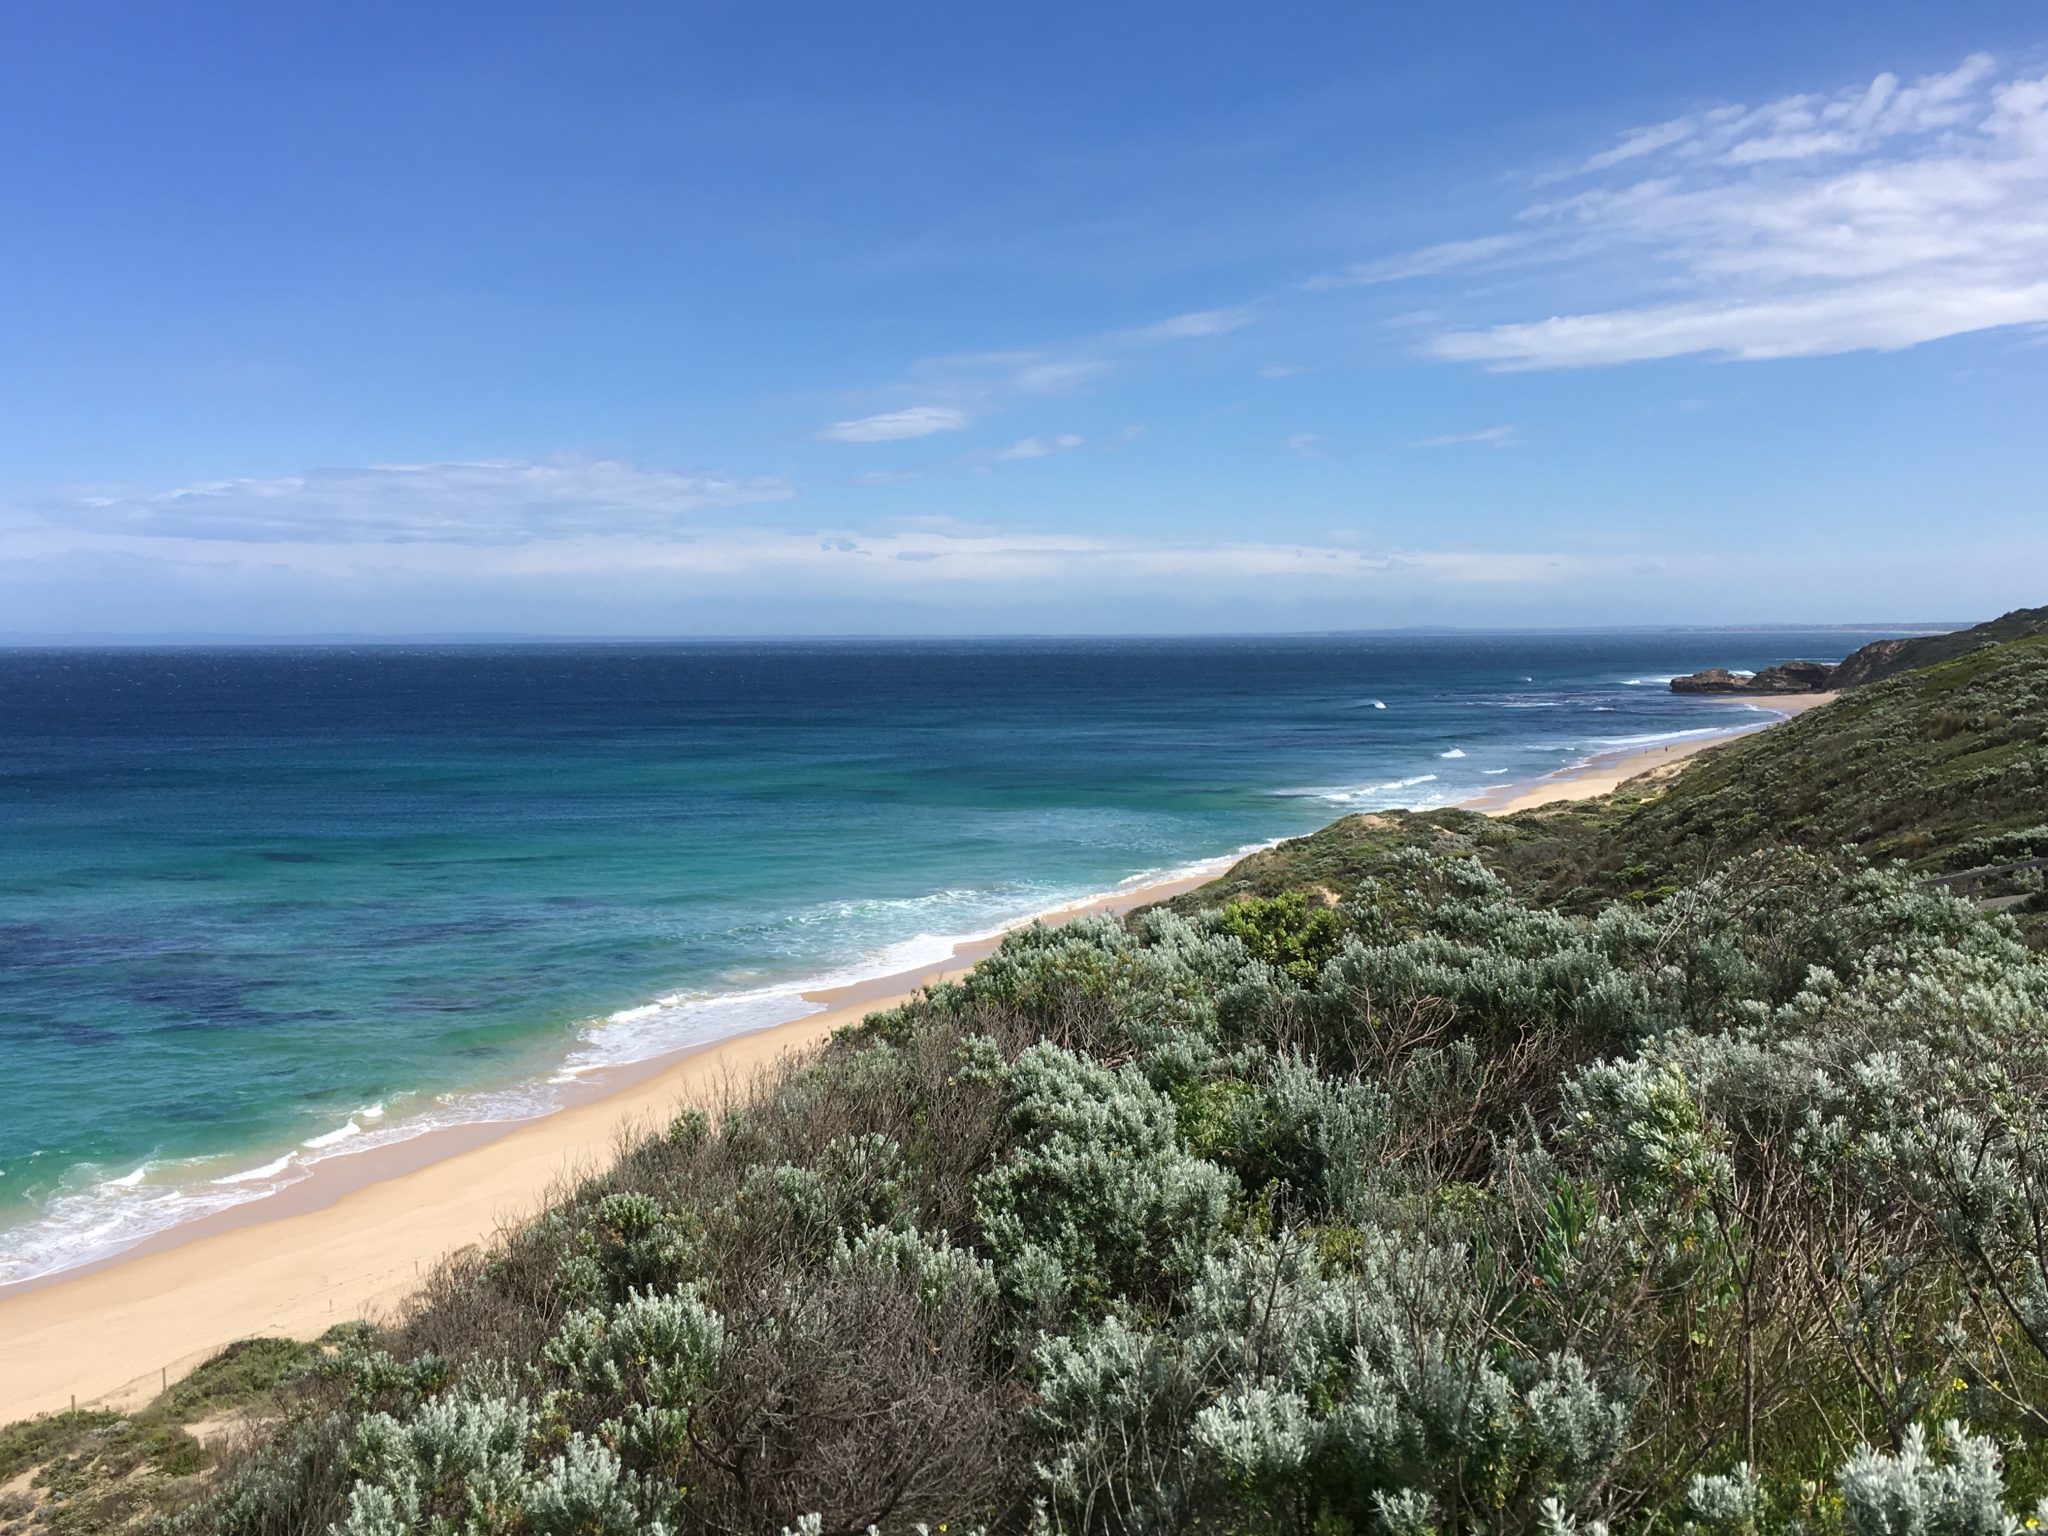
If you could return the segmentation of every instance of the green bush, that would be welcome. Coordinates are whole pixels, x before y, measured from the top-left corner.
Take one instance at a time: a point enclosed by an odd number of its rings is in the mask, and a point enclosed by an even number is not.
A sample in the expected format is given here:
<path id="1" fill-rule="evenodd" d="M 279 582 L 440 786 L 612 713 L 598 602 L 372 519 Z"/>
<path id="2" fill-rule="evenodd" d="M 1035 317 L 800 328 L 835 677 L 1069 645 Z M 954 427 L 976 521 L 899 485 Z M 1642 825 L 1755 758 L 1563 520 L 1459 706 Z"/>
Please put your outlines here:
<path id="1" fill-rule="evenodd" d="M 1221 911 L 1218 928 L 1240 939 L 1252 956 L 1303 983 L 1312 979 L 1341 946 L 1347 933 L 1340 916 L 1327 906 L 1313 903 L 1303 891 L 1290 891 L 1272 898 L 1248 897 L 1231 903 Z"/>

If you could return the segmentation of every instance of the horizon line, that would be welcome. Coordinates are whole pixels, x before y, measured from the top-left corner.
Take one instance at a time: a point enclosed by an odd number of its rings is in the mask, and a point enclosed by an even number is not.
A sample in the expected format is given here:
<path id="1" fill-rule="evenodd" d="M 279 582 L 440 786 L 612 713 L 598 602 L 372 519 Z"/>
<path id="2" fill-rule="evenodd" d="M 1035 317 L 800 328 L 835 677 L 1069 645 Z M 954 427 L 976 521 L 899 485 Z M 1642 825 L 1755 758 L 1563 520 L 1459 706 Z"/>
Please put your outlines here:
<path id="1" fill-rule="evenodd" d="M 569 645 L 1021 641 L 1202 640 L 1374 637 L 1432 635 L 1485 635 L 1706 632 L 1710 633 L 1886 631 L 1946 634 L 1987 620 L 1861 622 L 1793 620 L 1728 623 L 1640 623 L 1535 625 L 1424 625 L 1286 630 L 1029 631 L 891 631 L 700 633 L 561 633 L 506 631 L 445 631 L 389 632 L 327 631 L 300 633 L 188 631 L 117 633 L 102 632 L 0 633 L 0 650 L 376 646 L 389 645 Z"/>

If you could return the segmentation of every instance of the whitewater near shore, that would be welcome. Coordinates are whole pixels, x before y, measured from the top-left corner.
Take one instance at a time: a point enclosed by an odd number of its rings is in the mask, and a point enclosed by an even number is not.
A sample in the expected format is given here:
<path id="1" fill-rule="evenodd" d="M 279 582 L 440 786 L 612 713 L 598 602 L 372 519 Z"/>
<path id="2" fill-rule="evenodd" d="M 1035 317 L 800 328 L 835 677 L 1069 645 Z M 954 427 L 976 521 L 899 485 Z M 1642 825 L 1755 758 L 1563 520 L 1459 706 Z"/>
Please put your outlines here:
<path id="1" fill-rule="evenodd" d="M 942 979 L 962 974 L 1000 942 L 992 937 L 956 947 L 951 956 L 922 968 L 804 995 L 820 1012 L 687 1051 L 589 1075 L 567 1107 L 521 1122 L 452 1126 L 322 1163 L 308 1177 L 275 1194 L 166 1231 L 111 1259 L 0 1289 L 0 1422 L 85 1403 L 120 1405 L 140 1401 L 235 1339 L 260 1334 L 313 1337 L 341 1320 L 390 1314 L 438 1261 L 531 1215 L 580 1174 L 601 1168 L 635 1130 L 663 1124 L 684 1105 L 714 1104 L 792 1055 Z M 1770 698 L 1767 719 L 1707 736 L 1601 755 L 1577 767 L 1470 802 L 1472 808 L 1500 814 L 1606 794 L 1631 778 L 1677 764 L 1702 749 L 1829 700 L 1830 694 Z M 1204 884 L 1217 870 L 1124 891 L 1047 915 L 1047 921 L 1129 911 Z"/>

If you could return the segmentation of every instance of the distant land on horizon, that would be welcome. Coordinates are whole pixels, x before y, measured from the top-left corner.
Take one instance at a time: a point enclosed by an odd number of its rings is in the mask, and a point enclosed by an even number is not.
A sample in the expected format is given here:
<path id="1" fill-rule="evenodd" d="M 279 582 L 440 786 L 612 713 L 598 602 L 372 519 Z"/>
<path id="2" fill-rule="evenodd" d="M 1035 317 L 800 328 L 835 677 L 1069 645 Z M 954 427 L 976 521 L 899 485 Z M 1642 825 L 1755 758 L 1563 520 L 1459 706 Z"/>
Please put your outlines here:
<path id="1" fill-rule="evenodd" d="M 246 646 L 299 647 L 403 645 L 615 645 L 619 644 L 1027 641 L 1075 641 L 1427 636 L 1706 633 L 1746 634 L 1797 631 L 1820 633 L 1885 631 L 1937 634 L 1968 628 L 1983 620 L 1957 620 L 1844 623 L 1797 621 L 1732 624 L 1638 624 L 1534 626 L 1470 626 L 1422 625 L 1379 628 L 1221 631 L 1033 632 L 974 633 L 970 632 L 706 633 L 568 634 L 516 632 L 476 632 L 252 634 L 221 632 L 120 634 L 100 632 L 38 634 L 0 631 L 0 649 L 241 647 Z"/>

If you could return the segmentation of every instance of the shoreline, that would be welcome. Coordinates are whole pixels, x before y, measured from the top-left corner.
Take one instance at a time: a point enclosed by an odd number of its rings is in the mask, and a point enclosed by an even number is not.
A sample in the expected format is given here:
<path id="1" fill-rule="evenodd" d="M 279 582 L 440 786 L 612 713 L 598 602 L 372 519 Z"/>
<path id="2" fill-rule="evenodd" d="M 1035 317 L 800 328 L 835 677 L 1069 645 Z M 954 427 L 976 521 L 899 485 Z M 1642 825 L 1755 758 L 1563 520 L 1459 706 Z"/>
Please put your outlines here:
<path id="1" fill-rule="evenodd" d="M 377 1140 L 351 1141 L 328 1155 L 298 1162 L 296 1152 L 320 1143 L 302 1142 L 276 1164 L 294 1163 L 294 1178 L 249 1190 L 245 1197 L 182 1217 L 74 1263 L 24 1276 L 0 1277 L 0 1300 L 256 1220 L 331 1205 L 335 1192 L 365 1183 L 364 1168 L 384 1179 L 493 1141 L 556 1114 L 620 1094 L 692 1055 L 862 1003 L 880 1007 L 899 1001 L 927 983 L 965 971 L 994 950 L 1010 931 L 1038 922 L 1057 924 L 1094 913 L 1124 911 L 1208 882 L 1254 849 L 1248 846 L 1233 853 L 1131 878 L 1118 886 L 1022 916 L 980 932 L 940 941 L 944 952 L 916 960 L 901 959 L 869 974 L 849 966 L 775 988 L 792 1012 L 705 1038 L 687 1038 L 630 1056 L 579 1064 L 573 1054 L 544 1080 L 554 1100 L 509 1113 L 414 1123 L 396 1117 Z M 460 1090 L 460 1097 L 483 1103 L 541 1080 L 537 1072 Z M 252 1179 L 247 1171 L 219 1183 Z"/>
<path id="2" fill-rule="evenodd" d="M 1535 780 L 1501 787 L 1461 803 L 1463 808 L 1500 816 L 1551 804 L 1596 798 L 1611 792 L 1632 778 L 1682 762 L 1704 749 L 1755 733 L 1811 709 L 1832 702 L 1838 694 L 1825 692 L 1744 697 L 1739 695 L 1704 695 L 1711 700 L 1756 709 L 1773 717 L 1721 730 L 1706 728 L 1696 737 L 1596 754 L 1584 761 Z"/>
<path id="3" fill-rule="evenodd" d="M 668 1120 L 679 1108 L 707 1105 L 873 1013 L 909 1000 L 928 986 L 963 975 L 1002 942 L 998 933 L 957 943 L 947 957 L 911 969 L 800 993 L 820 1010 L 785 1022 L 581 1075 L 570 1103 L 527 1119 L 450 1126 L 312 1165 L 305 1177 L 261 1198 L 177 1224 L 103 1258 L 0 1286 L 0 1424 L 78 1405 L 134 1406 L 238 1338 L 267 1333 L 312 1338 L 339 1321 L 389 1314 L 443 1258 L 481 1244 L 540 1210 L 558 1187 L 608 1164 L 625 1135 Z M 1056 925 L 1099 913 L 1121 913 L 1207 884 L 1220 870 L 1203 870 L 1077 902 L 1030 919 Z"/>
<path id="4" fill-rule="evenodd" d="M 311 1337 L 346 1319 L 388 1315 L 444 1257 L 482 1243 L 538 1211 L 564 1182 L 606 1165 L 623 1137 L 688 1105 L 704 1105 L 876 1011 L 905 1002 L 927 986 L 962 975 L 998 946 L 1007 929 L 956 944 L 949 955 L 917 967 L 797 994 L 819 1010 L 786 1022 L 583 1073 L 561 1106 L 534 1117 L 448 1126 L 311 1165 L 304 1177 L 265 1196 L 168 1227 L 103 1258 L 0 1286 L 0 1337 L 9 1367 L 0 1383 L 0 1424 L 78 1403 L 132 1406 L 236 1339 L 266 1333 Z M 1834 697 L 1820 694 L 1726 700 L 1764 710 L 1769 719 L 1653 746 L 1603 753 L 1534 781 L 1502 787 L 1461 803 L 1466 808 L 1497 815 L 1606 794 L 1626 780 L 1682 761 L 1707 747 L 1760 730 Z M 1235 857 L 1191 873 L 1069 904 L 1027 920 L 1053 924 L 1149 905 L 1207 884 Z"/>

